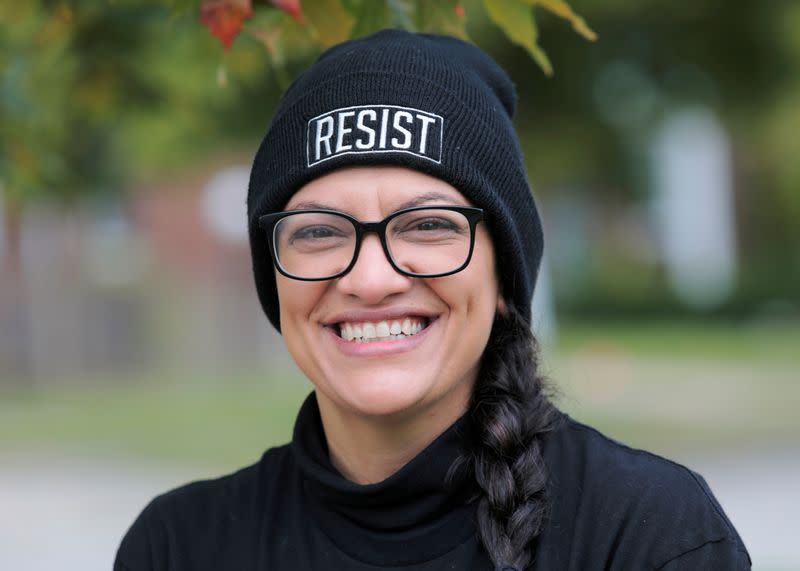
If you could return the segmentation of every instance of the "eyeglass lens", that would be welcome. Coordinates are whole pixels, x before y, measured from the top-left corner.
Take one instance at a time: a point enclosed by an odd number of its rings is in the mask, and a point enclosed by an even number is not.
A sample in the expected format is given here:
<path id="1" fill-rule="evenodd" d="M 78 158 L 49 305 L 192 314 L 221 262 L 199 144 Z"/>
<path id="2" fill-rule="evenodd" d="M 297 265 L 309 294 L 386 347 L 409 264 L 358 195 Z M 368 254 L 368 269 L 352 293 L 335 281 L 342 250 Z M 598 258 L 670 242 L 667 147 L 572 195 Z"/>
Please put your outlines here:
<path id="1" fill-rule="evenodd" d="M 406 212 L 393 218 L 386 227 L 386 243 L 395 266 L 408 273 L 419 275 L 443 274 L 459 269 L 466 261 L 470 251 L 471 233 L 469 221 L 462 213 L 444 209 L 431 208 Z M 274 231 L 275 250 L 280 264 L 284 271 L 299 278 L 322 279 L 339 274 L 350 265 L 356 252 L 357 232 L 352 222 L 345 217 L 330 213 L 301 212 L 282 218 L 276 225 Z"/>

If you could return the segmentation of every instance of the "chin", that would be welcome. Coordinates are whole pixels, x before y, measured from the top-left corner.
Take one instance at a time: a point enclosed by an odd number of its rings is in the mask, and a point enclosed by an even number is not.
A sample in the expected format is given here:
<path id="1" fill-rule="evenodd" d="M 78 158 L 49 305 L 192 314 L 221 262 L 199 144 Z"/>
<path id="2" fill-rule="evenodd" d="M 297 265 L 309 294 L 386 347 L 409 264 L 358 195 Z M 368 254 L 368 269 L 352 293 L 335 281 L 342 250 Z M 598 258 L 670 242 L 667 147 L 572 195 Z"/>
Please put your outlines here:
<path id="1" fill-rule="evenodd" d="M 336 399 L 355 412 L 367 416 L 391 416 L 408 412 L 420 406 L 430 392 L 430 383 L 423 383 L 419 371 L 415 375 L 415 383 L 409 383 L 409 374 L 398 372 L 394 374 L 384 372 L 372 374 L 353 375 L 339 383 L 332 383 L 328 386 L 335 387 Z"/>

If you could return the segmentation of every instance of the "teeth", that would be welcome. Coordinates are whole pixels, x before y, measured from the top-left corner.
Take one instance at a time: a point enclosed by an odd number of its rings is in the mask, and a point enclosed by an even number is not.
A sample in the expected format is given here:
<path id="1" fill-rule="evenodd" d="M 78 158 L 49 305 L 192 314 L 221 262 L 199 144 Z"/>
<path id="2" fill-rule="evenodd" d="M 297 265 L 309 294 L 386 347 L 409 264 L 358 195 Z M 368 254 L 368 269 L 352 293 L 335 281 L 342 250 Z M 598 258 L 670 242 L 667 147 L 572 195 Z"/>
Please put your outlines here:
<path id="1" fill-rule="evenodd" d="M 355 323 L 341 323 L 339 326 L 340 335 L 345 341 L 360 342 L 368 342 L 374 340 L 393 340 L 402 339 L 420 332 L 427 324 L 426 320 L 419 318 L 404 318 L 403 320 L 381 321 L 375 323 L 371 322 Z"/>
<path id="2" fill-rule="evenodd" d="M 386 321 L 382 321 L 377 324 L 376 330 L 376 336 L 382 338 L 389 337 L 390 333 L 390 326 Z"/>

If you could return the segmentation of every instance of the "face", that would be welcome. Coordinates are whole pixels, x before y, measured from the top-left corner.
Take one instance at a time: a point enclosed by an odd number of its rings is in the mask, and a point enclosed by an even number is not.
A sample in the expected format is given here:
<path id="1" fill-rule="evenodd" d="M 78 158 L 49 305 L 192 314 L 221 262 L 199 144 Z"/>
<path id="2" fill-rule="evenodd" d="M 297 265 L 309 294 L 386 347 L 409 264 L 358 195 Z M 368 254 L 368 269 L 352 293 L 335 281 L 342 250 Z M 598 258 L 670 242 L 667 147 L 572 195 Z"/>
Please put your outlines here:
<path id="1" fill-rule="evenodd" d="M 290 279 L 276 272 L 282 334 L 292 357 L 316 387 L 320 407 L 333 406 L 343 413 L 374 416 L 445 413 L 454 417 L 465 412 L 478 371 L 480 358 L 487 343 L 495 313 L 501 306 L 493 247 L 484 223 L 477 224 L 472 260 L 464 270 L 450 276 L 434 278 L 413 278 L 396 273 L 386 258 L 377 234 L 365 234 L 357 261 L 348 274 L 329 281 L 307 282 Z M 471 205 L 453 186 L 436 178 L 401 167 L 355 167 L 335 171 L 306 184 L 290 200 L 285 209 L 325 208 L 349 214 L 362 221 L 379 221 L 411 202 L 426 205 Z M 395 339 L 363 341 L 346 333 L 370 327 L 380 328 L 382 322 L 391 327 L 394 322 L 412 334 Z"/>

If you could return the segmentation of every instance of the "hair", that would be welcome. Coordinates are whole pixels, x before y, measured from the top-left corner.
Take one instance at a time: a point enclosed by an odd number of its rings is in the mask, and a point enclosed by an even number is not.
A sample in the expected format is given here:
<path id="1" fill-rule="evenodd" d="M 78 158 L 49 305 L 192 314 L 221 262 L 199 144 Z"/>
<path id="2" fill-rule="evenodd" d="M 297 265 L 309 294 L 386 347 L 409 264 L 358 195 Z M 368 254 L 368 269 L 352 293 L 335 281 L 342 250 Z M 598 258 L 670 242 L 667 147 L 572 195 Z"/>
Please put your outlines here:
<path id="1" fill-rule="evenodd" d="M 497 570 L 509 567 L 523 570 L 532 559 L 532 542 L 542 532 L 548 511 L 546 494 L 547 474 L 542 452 L 542 435 L 555 427 L 562 415 L 551 401 L 552 392 L 538 368 L 538 345 L 528 324 L 517 309 L 509 306 L 507 311 L 496 316 L 483 358 L 479 375 L 468 410 L 472 438 L 468 445 L 468 452 L 454 463 L 453 470 L 465 464 L 474 477 L 477 488 L 477 526 L 480 539 Z"/>

